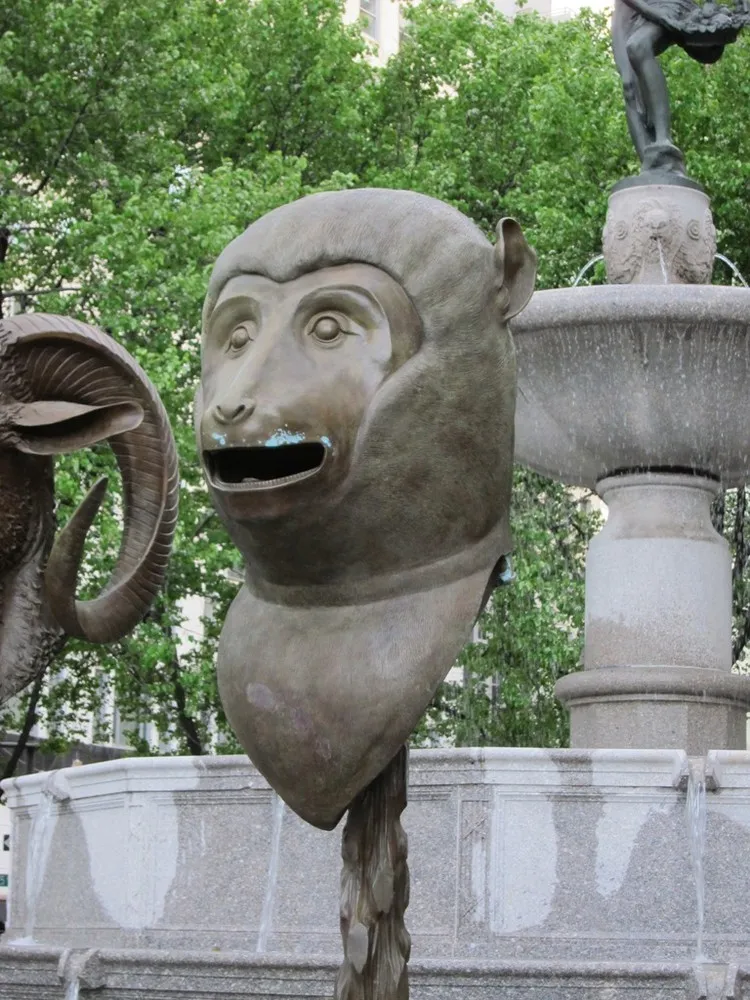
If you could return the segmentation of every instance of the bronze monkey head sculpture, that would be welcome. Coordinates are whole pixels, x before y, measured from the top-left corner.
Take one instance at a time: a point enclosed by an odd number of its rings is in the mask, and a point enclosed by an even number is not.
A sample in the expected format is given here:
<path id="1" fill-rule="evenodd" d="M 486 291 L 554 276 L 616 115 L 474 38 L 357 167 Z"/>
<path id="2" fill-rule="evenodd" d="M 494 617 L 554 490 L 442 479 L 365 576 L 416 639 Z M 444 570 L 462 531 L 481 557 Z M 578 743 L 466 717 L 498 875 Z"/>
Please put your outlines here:
<path id="1" fill-rule="evenodd" d="M 32 681 L 45 661 L 45 649 L 51 649 L 63 633 L 101 643 L 120 639 L 142 619 L 163 582 L 176 521 L 178 480 L 176 450 L 166 412 L 151 382 L 133 358 L 109 336 L 93 327 L 61 315 L 25 314 L 0 320 L 0 705 Z M 106 480 L 99 481 L 91 490 L 55 540 L 53 464 L 54 457 L 109 439 L 122 475 L 124 530 L 119 556 L 111 577 L 101 594 L 89 601 L 76 600 L 76 582 L 87 532 L 105 495 Z"/>
<path id="2" fill-rule="evenodd" d="M 515 356 L 506 321 L 524 307 L 534 288 L 535 259 L 515 221 L 502 220 L 494 248 L 471 221 L 439 201 L 407 191 L 364 189 L 314 195 L 275 210 L 254 223 L 225 249 L 214 267 L 204 308 L 202 382 L 195 409 L 198 443 L 212 499 L 246 562 L 245 583 L 226 617 L 218 657 L 219 687 L 228 717 L 251 758 L 289 805 L 305 819 L 326 829 L 335 825 L 353 797 L 387 764 L 410 733 L 465 641 L 491 587 L 494 568 L 510 547 L 509 521 L 515 394 Z"/>

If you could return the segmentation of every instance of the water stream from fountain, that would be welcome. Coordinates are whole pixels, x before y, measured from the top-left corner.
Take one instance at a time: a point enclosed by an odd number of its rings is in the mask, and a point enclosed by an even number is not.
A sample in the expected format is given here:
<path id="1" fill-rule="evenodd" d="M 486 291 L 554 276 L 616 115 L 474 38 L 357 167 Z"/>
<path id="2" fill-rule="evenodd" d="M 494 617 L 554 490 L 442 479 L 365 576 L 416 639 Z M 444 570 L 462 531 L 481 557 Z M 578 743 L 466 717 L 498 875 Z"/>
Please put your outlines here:
<path id="1" fill-rule="evenodd" d="M 728 266 L 731 270 L 735 278 L 746 288 L 750 287 L 742 274 L 736 264 L 723 254 L 719 253 L 715 253 L 714 257 Z M 599 254 L 589 260 L 578 273 L 571 287 L 577 287 L 588 271 L 599 262 L 604 260 L 604 254 Z M 658 249 L 660 266 L 664 283 L 668 284 L 668 275 L 661 240 L 657 238 L 657 245 Z"/>
<path id="2" fill-rule="evenodd" d="M 656 240 L 658 251 L 660 267 L 663 279 L 663 284 L 667 284 L 669 280 L 661 239 L 657 236 Z"/>
<path id="3" fill-rule="evenodd" d="M 55 799 L 50 789 L 44 788 L 32 821 L 27 850 L 26 869 L 26 914 L 24 943 L 32 943 L 36 919 L 37 907 L 46 872 L 55 825 L 53 814 Z"/>
<path id="4" fill-rule="evenodd" d="M 579 283 L 590 268 L 600 261 L 604 260 L 604 254 L 599 254 L 591 259 L 580 271 L 574 281 L 572 287 L 577 287 Z"/>
<path id="5" fill-rule="evenodd" d="M 731 260 L 721 253 L 715 253 L 714 257 L 727 265 L 732 271 L 734 275 L 741 283 L 745 288 L 750 287 L 737 267 Z"/>
<path id="6" fill-rule="evenodd" d="M 703 759 L 689 761 L 689 769 L 686 802 L 686 819 L 692 866 L 696 890 L 697 924 L 697 936 L 695 961 L 700 962 L 708 961 L 703 952 L 703 943 L 705 908 L 705 891 L 704 862 L 707 820 L 705 766 Z"/>
<path id="7" fill-rule="evenodd" d="M 256 946 L 257 955 L 265 953 L 272 922 L 277 886 L 279 864 L 280 846 L 285 804 L 282 798 L 274 793 L 275 799 L 271 835 L 271 850 L 268 869 L 266 892 L 262 909 Z"/>
<path id="8" fill-rule="evenodd" d="M 78 977 L 75 977 L 68 983 L 65 994 L 64 1000 L 79 1000 L 80 983 Z"/>

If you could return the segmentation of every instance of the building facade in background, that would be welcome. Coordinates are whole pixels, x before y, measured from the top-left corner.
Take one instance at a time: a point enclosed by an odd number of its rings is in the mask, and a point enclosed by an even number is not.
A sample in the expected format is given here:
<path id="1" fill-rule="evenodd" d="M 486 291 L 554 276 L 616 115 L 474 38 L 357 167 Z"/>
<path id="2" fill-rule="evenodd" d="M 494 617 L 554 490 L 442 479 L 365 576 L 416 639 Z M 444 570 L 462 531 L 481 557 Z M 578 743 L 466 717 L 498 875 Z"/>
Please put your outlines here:
<path id="1" fill-rule="evenodd" d="M 345 0 L 345 19 L 350 23 L 360 22 L 364 34 L 374 47 L 374 56 L 379 63 L 384 63 L 398 50 L 404 24 L 403 9 L 407 4 L 401 0 Z M 494 6 L 501 13 L 508 17 L 514 17 L 519 11 L 534 11 L 543 16 L 559 19 L 572 15 L 573 11 L 566 8 L 555 9 L 552 0 L 524 0 L 522 8 L 518 7 L 516 0 L 494 0 Z M 458 6 L 469 0 L 453 0 Z M 590 6 L 600 6 L 595 0 Z"/>

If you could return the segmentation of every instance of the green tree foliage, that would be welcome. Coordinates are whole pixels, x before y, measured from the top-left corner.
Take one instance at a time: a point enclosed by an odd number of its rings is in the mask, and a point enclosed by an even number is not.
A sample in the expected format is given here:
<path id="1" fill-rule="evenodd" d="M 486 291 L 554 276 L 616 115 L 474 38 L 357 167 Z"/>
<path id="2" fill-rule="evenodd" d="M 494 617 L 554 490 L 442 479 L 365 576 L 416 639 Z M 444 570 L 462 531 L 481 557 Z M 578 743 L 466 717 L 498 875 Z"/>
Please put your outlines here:
<path id="1" fill-rule="evenodd" d="M 465 647 L 459 658 L 462 677 L 444 682 L 421 724 L 415 739 L 426 745 L 447 741 L 466 746 L 566 746 L 568 739 L 568 714 L 554 696 L 555 681 L 578 667 L 583 633 L 583 576 L 586 545 L 601 522 L 583 490 L 574 496 L 562 486 L 519 467 L 515 473 L 513 523 L 516 549 L 512 558 L 513 582 L 496 590 L 480 620 L 479 636 Z"/>
<path id="2" fill-rule="evenodd" d="M 458 7 L 447 0 L 422 0 L 411 7 L 401 50 L 384 69 L 371 64 L 358 27 L 343 25 L 338 0 L 45 0 L 17 0 L 0 11 L 0 291 L 2 308 L 68 313 L 106 328 L 137 357 L 157 385 L 172 419 L 182 461 L 181 517 L 167 585 L 155 609 L 130 638 L 105 650 L 71 641 L 54 665 L 36 712 L 60 741 L 82 736 L 89 712 L 98 718 L 112 697 L 131 720 L 155 720 L 163 740 L 187 753 L 234 746 L 218 703 L 213 668 L 218 628 L 236 587 L 237 556 L 209 505 L 195 458 L 191 408 L 199 371 L 199 315 L 208 273 L 219 250 L 254 218 L 309 191 L 362 184 L 413 188 L 447 200 L 472 217 L 490 236 L 501 215 L 516 215 L 539 253 L 541 287 L 569 284 L 582 265 L 598 252 L 609 187 L 635 168 L 604 18 L 588 13 L 558 25 L 528 14 L 507 22 L 482 0 Z M 520 469 L 516 475 L 514 522 L 516 582 L 496 594 L 482 624 L 484 639 L 463 651 L 464 686 L 444 685 L 419 732 L 422 739 L 456 739 L 460 742 L 559 745 L 566 740 L 566 723 L 552 695 L 554 680 L 577 666 L 582 628 L 584 555 L 597 521 L 582 498 Z M 689 168 L 713 193 L 721 249 L 750 273 L 750 138 L 743 118 L 750 85 L 750 45 L 745 38 L 716 67 L 702 68 L 678 51 L 667 56 L 678 138 L 687 150 Z M 110 474 L 110 498 L 89 544 L 82 583 L 84 592 L 95 592 L 115 559 L 121 520 L 117 475 L 110 451 L 105 445 L 58 463 L 59 521 L 63 523 L 97 475 Z M 186 635 L 185 599 L 211 601 L 204 637 Z M 726 524 L 736 525 L 736 501 L 728 498 Z M 132 737 L 141 753 L 159 749 Z M 738 643 L 745 611 L 738 604 Z"/>

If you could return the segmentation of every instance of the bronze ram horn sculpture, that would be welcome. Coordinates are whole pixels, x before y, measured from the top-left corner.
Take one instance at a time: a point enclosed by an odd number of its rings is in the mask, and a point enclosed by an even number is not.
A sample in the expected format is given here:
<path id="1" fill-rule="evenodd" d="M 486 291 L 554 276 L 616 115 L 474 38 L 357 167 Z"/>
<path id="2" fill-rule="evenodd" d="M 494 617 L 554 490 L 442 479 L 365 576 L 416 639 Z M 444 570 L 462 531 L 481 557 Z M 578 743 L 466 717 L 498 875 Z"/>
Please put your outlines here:
<path id="1" fill-rule="evenodd" d="M 143 618 L 163 582 L 176 522 L 178 485 L 176 449 L 165 410 L 151 382 L 133 358 L 109 336 L 91 326 L 66 317 L 42 314 L 28 314 L 0 320 L 0 621 L 0 705 L 22 689 L 37 675 L 44 648 L 64 633 L 98 643 L 119 640 Z M 76 600 L 76 583 L 86 535 L 103 499 L 107 480 L 97 482 L 54 542 L 53 456 L 109 440 L 123 477 L 124 531 L 116 567 L 100 595 L 89 601 Z"/>

